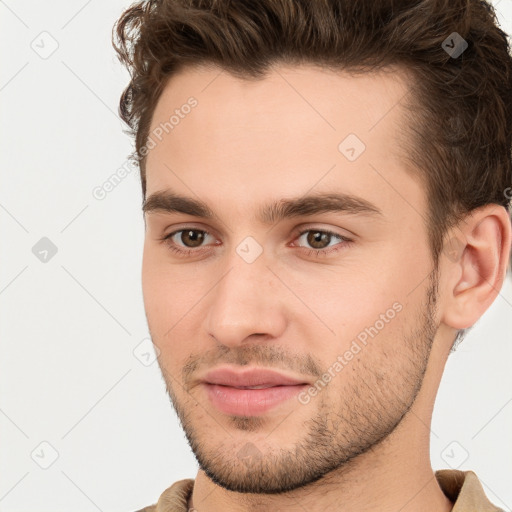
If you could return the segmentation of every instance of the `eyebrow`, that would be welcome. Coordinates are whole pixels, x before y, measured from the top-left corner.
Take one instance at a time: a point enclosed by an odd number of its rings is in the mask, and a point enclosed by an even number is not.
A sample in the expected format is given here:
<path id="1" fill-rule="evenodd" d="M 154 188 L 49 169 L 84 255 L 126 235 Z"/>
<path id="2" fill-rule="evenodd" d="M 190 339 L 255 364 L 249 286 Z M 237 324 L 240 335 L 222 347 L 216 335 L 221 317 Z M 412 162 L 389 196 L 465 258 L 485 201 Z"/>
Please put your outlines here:
<path id="1" fill-rule="evenodd" d="M 331 212 L 372 216 L 384 216 L 381 210 L 375 205 L 363 198 L 354 195 L 343 193 L 317 193 L 310 195 L 288 199 L 283 199 L 265 204 L 258 210 L 256 220 L 263 224 L 272 224 L 285 219 Z M 152 194 L 144 201 L 142 209 L 144 214 L 153 213 L 181 213 L 205 219 L 215 219 L 220 220 L 218 217 L 206 203 L 200 200 L 180 195 L 168 189 L 163 191 L 158 191 Z"/>

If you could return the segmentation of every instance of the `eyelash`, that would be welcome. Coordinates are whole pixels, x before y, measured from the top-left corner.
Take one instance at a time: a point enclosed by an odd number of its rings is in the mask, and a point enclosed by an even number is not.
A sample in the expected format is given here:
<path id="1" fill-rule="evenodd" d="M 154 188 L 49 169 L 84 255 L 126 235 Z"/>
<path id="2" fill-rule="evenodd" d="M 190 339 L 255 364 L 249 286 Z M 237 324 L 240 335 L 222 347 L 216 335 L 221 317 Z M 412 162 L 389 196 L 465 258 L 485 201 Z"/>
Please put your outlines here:
<path id="1" fill-rule="evenodd" d="M 304 234 L 310 232 L 317 232 L 341 239 L 341 242 L 332 248 L 328 249 L 307 249 L 302 247 L 306 252 L 306 256 L 325 256 L 330 255 L 344 249 L 353 242 L 351 239 L 334 232 L 328 230 L 308 228 L 298 233 L 295 238 L 299 238 Z M 161 241 L 165 243 L 171 251 L 181 257 L 186 257 L 195 254 L 201 254 L 206 247 L 202 247 L 198 249 L 181 249 L 172 241 L 172 237 L 176 234 L 186 231 L 193 231 L 202 233 L 206 235 L 212 235 L 208 231 L 190 227 L 186 227 L 172 232 L 159 239 Z"/>

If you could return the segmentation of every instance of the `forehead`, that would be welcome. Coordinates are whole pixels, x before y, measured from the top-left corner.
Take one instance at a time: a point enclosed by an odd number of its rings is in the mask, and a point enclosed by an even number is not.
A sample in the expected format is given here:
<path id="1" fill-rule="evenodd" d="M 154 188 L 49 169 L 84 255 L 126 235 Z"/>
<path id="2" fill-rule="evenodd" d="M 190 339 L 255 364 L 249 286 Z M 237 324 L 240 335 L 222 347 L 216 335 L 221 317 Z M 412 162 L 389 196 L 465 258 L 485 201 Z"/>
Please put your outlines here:
<path id="1" fill-rule="evenodd" d="M 215 115 L 219 119 L 238 120 L 252 113 L 254 125 L 272 113 L 270 120 L 274 124 L 287 113 L 291 113 L 298 122 L 308 120 L 313 117 L 336 130 L 342 130 L 348 125 L 355 130 L 358 126 L 366 130 L 378 124 L 392 125 L 400 113 L 400 108 L 394 109 L 410 90 L 412 75 L 403 67 L 386 67 L 376 72 L 362 72 L 357 74 L 346 71 L 329 69 L 309 64 L 293 66 L 275 64 L 269 68 L 261 78 L 242 78 L 234 76 L 226 70 L 212 64 L 206 65 L 185 66 L 168 80 L 156 106 L 150 130 L 167 121 L 175 108 L 179 109 L 193 95 L 202 107 L 195 110 L 194 116 L 198 121 L 201 116 Z"/>
<path id="2" fill-rule="evenodd" d="M 228 198 L 235 188 L 238 196 L 278 195 L 281 190 L 294 195 L 303 194 L 321 181 L 324 188 L 340 184 L 345 192 L 361 194 L 365 190 L 376 199 L 375 183 L 382 187 L 387 179 L 388 187 L 399 178 L 401 187 L 416 187 L 405 171 L 402 136 L 407 119 L 403 106 L 410 92 L 408 74 L 397 68 L 356 75 L 307 65 L 299 66 L 274 66 L 263 79 L 241 79 L 215 66 L 200 66 L 184 68 L 168 81 L 154 111 L 149 133 L 153 141 L 146 163 L 148 193 L 170 187 L 188 193 L 187 184 L 193 184 L 193 193 L 203 198 Z M 394 201 L 393 192 L 381 198 L 381 204 Z M 354 160 L 346 150 L 353 146 L 356 154 Z M 413 193 L 403 189 L 402 194 Z"/>

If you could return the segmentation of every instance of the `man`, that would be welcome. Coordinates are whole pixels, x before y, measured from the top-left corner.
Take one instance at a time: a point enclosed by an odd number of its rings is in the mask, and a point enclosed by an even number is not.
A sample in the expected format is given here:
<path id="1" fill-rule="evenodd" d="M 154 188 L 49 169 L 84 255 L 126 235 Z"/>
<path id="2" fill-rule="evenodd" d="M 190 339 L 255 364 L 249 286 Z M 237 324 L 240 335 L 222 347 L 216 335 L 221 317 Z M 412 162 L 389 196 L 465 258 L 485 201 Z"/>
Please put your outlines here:
<path id="1" fill-rule="evenodd" d="M 437 390 L 449 352 L 494 301 L 505 279 L 511 243 L 510 205 L 512 177 L 512 63 L 505 34 L 498 28 L 490 4 L 474 1 L 289 1 L 164 1 L 135 3 L 117 21 L 115 50 L 131 72 L 131 82 L 121 98 L 120 111 L 136 137 L 136 157 L 140 165 L 146 227 L 142 275 L 146 316 L 167 390 L 200 467 L 196 478 L 174 482 L 147 511 L 358 511 L 431 512 L 496 511 L 473 471 L 432 470 L 429 455 L 430 423 Z"/>

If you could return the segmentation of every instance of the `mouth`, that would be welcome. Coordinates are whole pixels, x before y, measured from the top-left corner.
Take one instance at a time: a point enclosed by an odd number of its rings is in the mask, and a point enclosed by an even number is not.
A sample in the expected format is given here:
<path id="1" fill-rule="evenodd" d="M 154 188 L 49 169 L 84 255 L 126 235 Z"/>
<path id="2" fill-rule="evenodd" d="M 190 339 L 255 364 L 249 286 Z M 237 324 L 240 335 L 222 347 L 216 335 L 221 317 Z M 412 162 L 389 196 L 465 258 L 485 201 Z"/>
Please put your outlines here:
<path id="1" fill-rule="evenodd" d="M 204 383 L 204 385 L 209 402 L 220 412 L 232 416 L 259 416 L 279 407 L 282 407 L 298 394 L 309 386 L 308 384 L 279 385 L 241 386 L 230 386 L 208 383 Z"/>
<path id="2" fill-rule="evenodd" d="M 265 389 L 273 387 L 282 386 L 282 384 L 278 384 L 280 385 L 269 385 L 249 386 L 229 386 L 225 385 L 223 386 L 230 387 L 237 389 Z M 224 384 L 220 384 L 218 385 L 222 385 Z"/>
<path id="3" fill-rule="evenodd" d="M 236 370 L 232 367 L 222 367 L 209 371 L 205 376 L 203 381 L 209 384 L 214 384 L 228 386 L 241 389 L 259 389 L 268 387 L 307 384 L 303 379 L 297 378 L 291 375 L 271 369 L 253 367 L 242 371 Z"/>
<path id="4" fill-rule="evenodd" d="M 255 416 L 263 414 L 281 405 L 282 406 L 310 384 L 299 377 L 272 369 L 253 367 L 241 370 L 231 366 L 224 366 L 210 371 L 205 375 L 201 383 L 211 405 L 224 414 L 240 416 Z"/>

